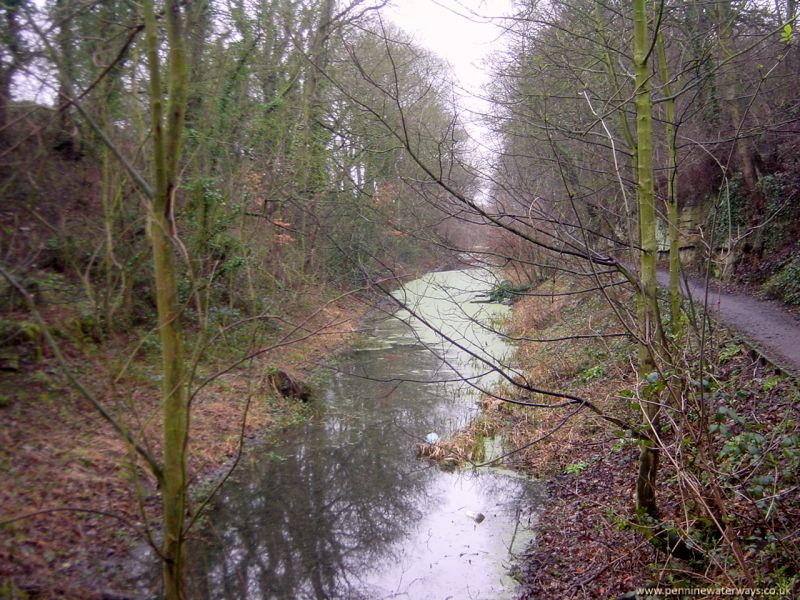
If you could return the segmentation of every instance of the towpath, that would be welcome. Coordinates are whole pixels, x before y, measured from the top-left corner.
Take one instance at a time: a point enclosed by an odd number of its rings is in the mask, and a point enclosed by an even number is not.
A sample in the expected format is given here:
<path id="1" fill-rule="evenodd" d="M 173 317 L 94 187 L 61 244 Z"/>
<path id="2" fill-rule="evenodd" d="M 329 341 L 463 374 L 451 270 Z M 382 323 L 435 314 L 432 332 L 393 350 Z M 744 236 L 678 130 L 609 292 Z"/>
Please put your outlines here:
<path id="1" fill-rule="evenodd" d="M 778 302 L 758 299 L 742 293 L 735 293 L 722 290 L 717 283 L 712 282 L 709 287 L 708 296 L 708 312 L 726 325 L 738 331 L 745 339 L 775 364 L 796 375 L 800 375 L 800 321 L 791 314 Z M 692 298 L 695 302 L 702 303 L 705 296 L 705 286 L 703 280 L 690 278 L 682 283 L 681 290 L 684 295 Z M 669 273 L 665 270 L 658 270 L 658 281 L 663 286 L 669 286 Z"/>

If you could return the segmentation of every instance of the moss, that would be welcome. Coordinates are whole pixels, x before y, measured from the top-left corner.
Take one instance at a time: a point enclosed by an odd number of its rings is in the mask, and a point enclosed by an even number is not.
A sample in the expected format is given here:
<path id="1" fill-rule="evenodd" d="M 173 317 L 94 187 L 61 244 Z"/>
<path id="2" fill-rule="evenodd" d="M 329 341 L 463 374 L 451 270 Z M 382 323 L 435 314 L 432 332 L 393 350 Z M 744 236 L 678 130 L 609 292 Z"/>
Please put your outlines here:
<path id="1" fill-rule="evenodd" d="M 0 600 L 26 600 L 30 597 L 28 593 L 17 587 L 11 579 L 0 580 Z"/>
<path id="2" fill-rule="evenodd" d="M 531 285 L 514 285 L 510 280 L 503 280 L 489 291 L 487 295 L 488 302 L 510 304 L 519 299 L 530 289 Z"/>

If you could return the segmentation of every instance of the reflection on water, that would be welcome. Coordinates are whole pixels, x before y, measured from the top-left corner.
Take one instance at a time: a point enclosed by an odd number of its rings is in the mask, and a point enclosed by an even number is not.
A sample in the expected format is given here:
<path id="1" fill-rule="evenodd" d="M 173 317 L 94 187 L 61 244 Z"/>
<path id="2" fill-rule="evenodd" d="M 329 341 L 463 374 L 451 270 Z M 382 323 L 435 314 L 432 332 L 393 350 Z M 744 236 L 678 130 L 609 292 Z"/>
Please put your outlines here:
<path id="1" fill-rule="evenodd" d="M 513 597 L 513 583 L 505 573 L 512 540 L 516 548 L 530 540 L 531 506 L 535 506 L 539 488 L 531 482 L 489 471 L 474 473 L 445 473 L 414 457 L 414 444 L 433 430 L 444 436 L 474 417 L 476 395 L 470 386 L 455 382 L 457 370 L 476 377 L 487 371 L 479 358 L 504 352 L 499 338 L 470 320 L 502 316 L 503 306 L 466 303 L 488 285 L 478 270 L 431 274 L 406 286 L 402 297 L 420 313 L 420 319 L 412 319 L 413 330 L 398 319 L 379 320 L 367 348 L 354 352 L 328 386 L 319 416 L 265 448 L 254 450 L 232 484 L 226 486 L 209 516 L 210 541 L 199 548 L 194 544 L 190 574 L 191 598 L 361 599 L 394 598 L 424 599 Z M 455 346 L 426 331 L 420 320 L 443 326 Z M 487 518 L 478 524 L 465 513 L 482 512 Z M 472 382 L 488 384 L 492 374 Z"/>

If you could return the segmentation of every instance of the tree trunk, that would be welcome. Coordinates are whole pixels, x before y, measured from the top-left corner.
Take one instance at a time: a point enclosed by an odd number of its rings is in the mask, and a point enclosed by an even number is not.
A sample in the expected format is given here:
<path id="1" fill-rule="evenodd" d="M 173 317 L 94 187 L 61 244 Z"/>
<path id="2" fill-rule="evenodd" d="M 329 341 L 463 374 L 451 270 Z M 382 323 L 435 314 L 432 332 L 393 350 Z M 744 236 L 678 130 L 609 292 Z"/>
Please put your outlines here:
<path id="1" fill-rule="evenodd" d="M 10 103 L 12 72 L 11 68 L 0 65 L 0 141 L 8 136 L 5 130 L 9 122 L 8 115 L 8 107 Z"/>
<path id="2" fill-rule="evenodd" d="M 648 64 L 649 42 L 646 9 L 646 0 L 633 0 L 633 17 L 634 21 L 633 50 L 636 82 L 637 156 L 637 188 L 641 253 L 640 264 L 639 305 L 638 309 L 639 331 L 638 369 L 641 377 L 646 379 L 655 369 L 652 353 L 657 331 L 656 278 L 656 262 L 657 254 L 655 209 L 654 204 L 653 129 L 652 106 L 650 95 L 650 75 Z M 637 512 L 656 518 L 658 514 L 656 498 L 656 484 L 658 464 L 658 452 L 651 439 L 642 444 L 636 492 Z M 654 432 L 658 405 L 645 393 L 642 399 L 645 429 Z"/>
<path id="3" fill-rule="evenodd" d="M 755 152 L 751 138 L 741 135 L 745 119 L 745 112 L 740 95 L 741 83 L 733 66 L 729 64 L 721 70 L 721 89 L 723 93 L 723 106 L 727 108 L 730 125 L 734 138 L 736 160 L 742 175 L 743 188 L 749 200 L 748 213 L 750 227 L 759 226 L 765 216 L 765 198 L 758 187 L 758 176 L 754 158 Z M 733 17 L 729 0 L 723 0 L 717 3 L 717 24 L 720 54 L 719 58 L 720 62 L 729 61 L 735 56 L 736 51 L 733 39 Z M 754 242 L 750 245 L 756 250 L 756 254 L 760 254 L 760 234 L 756 233 Z"/>
<path id="4" fill-rule="evenodd" d="M 0 141 L 8 136 L 4 129 L 9 125 L 8 108 L 11 102 L 11 87 L 14 75 L 24 60 L 23 54 L 24 44 L 20 25 L 18 19 L 19 13 L 24 4 L 24 0 L 6 0 L 2 5 L 3 10 L 1 14 L 5 21 L 0 31 L 3 37 L 2 42 L 8 52 L 8 56 L 0 56 Z"/>
<path id="5" fill-rule="evenodd" d="M 667 98 L 665 102 L 665 136 L 667 143 L 667 221 L 669 245 L 669 271 L 670 275 L 669 288 L 670 320 L 670 330 L 675 338 L 681 338 L 682 332 L 680 280 L 681 274 L 680 247 L 680 228 L 677 183 L 676 111 L 675 100 L 672 96 L 672 87 L 669 80 L 666 51 L 662 33 L 658 32 L 657 46 L 660 75 L 663 87 L 663 95 Z"/>
<path id="6" fill-rule="evenodd" d="M 163 537 L 162 545 L 164 597 L 169 600 L 178 600 L 183 597 L 184 551 L 183 531 L 186 502 L 186 454 L 189 420 L 188 395 L 181 325 L 181 307 L 178 296 L 173 215 L 173 195 L 176 190 L 183 124 L 185 118 L 187 71 L 179 0 L 168 0 L 165 7 L 168 41 L 168 99 L 166 124 L 163 112 L 156 18 L 152 0 L 144 0 L 146 39 L 150 79 L 150 92 L 154 164 L 155 194 L 149 219 L 149 231 L 153 250 L 157 296 L 157 306 L 163 365 L 162 407 L 163 417 L 163 479 L 162 483 Z"/>
<path id="7" fill-rule="evenodd" d="M 300 126 L 300 138 L 298 146 L 300 154 L 300 171 L 298 172 L 301 195 L 306 198 L 307 204 L 301 208 L 300 223 L 300 242 L 304 259 L 302 270 L 304 275 L 311 273 L 315 252 L 315 233 L 316 225 L 308 214 L 315 214 L 319 196 L 324 187 L 326 177 L 325 162 L 325 148 L 320 139 L 320 129 L 318 121 L 322 110 L 320 92 L 321 73 L 328 65 L 328 41 L 333 23 L 334 0 L 324 0 L 320 8 L 319 21 L 313 36 L 309 50 L 308 67 L 303 93 L 302 120 Z"/>
<path id="8" fill-rule="evenodd" d="M 608 40 L 601 17 L 602 13 L 602 6 L 600 2 L 595 0 L 595 29 L 601 39 L 603 50 L 603 60 L 611 82 L 613 91 L 610 101 L 624 103 L 622 88 L 610 53 Z M 627 114 L 625 110 L 616 110 L 620 125 L 631 160 L 631 168 L 635 174 L 637 166 L 636 161 L 637 147 Z M 626 213 L 624 219 L 630 247 L 630 261 L 635 259 L 633 223 L 632 219 L 633 215 L 626 200 L 625 205 Z M 608 228 L 613 232 L 613 227 Z M 623 176 L 620 171 L 619 176 Z"/>

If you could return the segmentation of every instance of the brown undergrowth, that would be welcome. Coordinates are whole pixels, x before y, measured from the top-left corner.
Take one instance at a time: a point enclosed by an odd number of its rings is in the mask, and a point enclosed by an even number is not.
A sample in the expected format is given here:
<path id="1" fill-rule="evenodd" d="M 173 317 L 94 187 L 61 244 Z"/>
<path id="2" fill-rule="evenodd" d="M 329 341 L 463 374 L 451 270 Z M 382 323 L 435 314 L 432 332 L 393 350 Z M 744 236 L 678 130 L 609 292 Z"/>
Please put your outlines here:
<path id="1" fill-rule="evenodd" d="M 144 541 L 148 531 L 157 536 L 160 519 L 160 502 L 155 482 L 112 429 L 86 402 L 69 388 L 45 348 L 45 356 L 13 373 L 1 373 L 3 406 L 0 410 L 0 469 L 4 477 L 0 492 L 0 533 L 0 598 L 80 598 L 113 597 L 114 581 L 131 546 Z M 211 376 L 243 356 L 244 348 L 279 346 L 212 380 L 193 400 L 188 468 L 192 488 L 222 473 L 236 455 L 241 439 L 259 438 L 302 417 L 305 410 L 297 399 L 276 397 L 265 377 L 276 368 L 305 378 L 324 357 L 336 352 L 351 336 L 366 306 L 351 297 L 328 305 L 307 321 L 313 310 L 288 316 L 282 327 L 265 337 L 242 345 L 242 339 L 217 342 L 209 357 L 199 363 L 198 380 Z M 127 339 L 120 338 L 113 342 L 80 348 L 66 341 L 64 347 L 72 368 L 79 372 L 82 382 L 139 437 L 154 456 L 160 455 L 161 425 L 158 352 L 140 349 L 121 377 L 120 360 L 131 351 Z M 299 329 L 289 323 L 305 323 Z M 196 493 L 195 507 L 202 498 Z"/>
<path id="2" fill-rule="evenodd" d="M 437 456 L 465 462 L 480 462 L 477 440 L 501 431 L 507 451 L 517 449 L 504 460 L 506 464 L 547 480 L 550 497 L 542 515 L 536 542 L 522 558 L 523 598 L 647 598 L 634 592 L 645 586 L 718 588 L 746 583 L 732 556 L 707 528 L 707 519 L 686 491 L 687 473 L 680 473 L 668 459 L 662 459 L 658 493 L 662 522 L 678 531 L 691 533 L 713 559 L 705 566 L 687 563 L 658 550 L 633 526 L 635 486 L 639 447 L 629 434 L 590 411 L 571 405 L 557 409 L 523 407 L 485 398 L 483 413 L 469 429 L 438 445 Z M 800 515 L 795 469 L 799 458 L 797 384 L 751 353 L 729 332 L 716 328 L 709 335 L 715 344 L 714 363 L 703 383 L 707 407 L 719 427 L 708 438 L 716 467 L 713 473 L 691 464 L 686 467 L 688 475 L 719 487 L 727 510 L 728 531 L 744 548 L 753 588 L 794 587 L 793 573 L 797 573 L 797 532 L 793 524 Z M 536 387 L 565 392 L 588 399 L 604 413 L 636 426 L 641 416 L 634 395 L 646 382 L 636 381 L 636 348 L 630 336 L 578 338 L 574 335 L 619 334 L 625 331 L 604 298 L 595 294 L 560 295 L 579 288 L 574 282 L 549 283 L 531 292 L 550 296 L 528 296 L 516 303 L 508 331 L 517 340 L 516 365 L 525 380 Z M 732 455 L 746 440 L 766 438 L 759 448 L 770 461 Z M 539 403 L 557 404 L 558 400 L 501 385 L 503 396 Z M 773 478 L 772 494 L 754 488 L 771 470 L 784 472 L 780 487 Z M 681 452 L 674 430 L 666 425 L 661 435 L 670 452 Z M 609 291 L 620 307 L 633 306 L 633 297 L 622 288 Z M 683 360 L 691 366 L 693 349 L 687 348 Z"/>
<path id="3" fill-rule="evenodd" d="M 489 408 L 505 414 L 503 429 L 508 448 L 523 448 L 509 457 L 507 463 L 548 481 L 549 500 L 542 514 L 536 544 L 522 560 L 524 598 L 616 597 L 646 580 L 647 564 L 655 558 L 653 550 L 645 547 L 636 535 L 619 527 L 632 512 L 636 449 L 621 445 L 614 427 L 587 410 L 576 411 L 574 406 L 556 410 L 520 407 L 494 401 Z M 630 366 L 635 352 L 629 340 L 623 337 L 577 339 L 570 336 L 624 332 L 603 300 L 590 294 L 562 295 L 578 287 L 569 283 L 547 283 L 534 292 L 553 296 L 527 297 L 516 303 L 508 332 L 517 339 L 516 364 L 527 381 L 538 387 L 567 392 L 592 400 L 603 412 L 626 418 L 627 406 L 617 395 L 620 388 L 631 387 Z M 542 396 L 532 398 L 506 388 L 510 396 L 542 403 L 558 402 Z M 624 293 L 614 292 L 620 300 Z"/>

